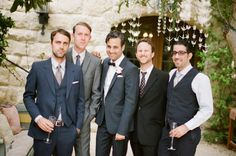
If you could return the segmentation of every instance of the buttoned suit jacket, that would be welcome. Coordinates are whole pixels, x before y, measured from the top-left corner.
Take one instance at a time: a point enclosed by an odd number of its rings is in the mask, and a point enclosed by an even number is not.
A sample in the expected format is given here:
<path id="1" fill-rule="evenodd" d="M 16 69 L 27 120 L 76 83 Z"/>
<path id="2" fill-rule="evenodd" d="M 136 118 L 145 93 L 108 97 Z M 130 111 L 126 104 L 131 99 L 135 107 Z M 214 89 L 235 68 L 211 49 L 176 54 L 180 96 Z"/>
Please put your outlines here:
<path id="1" fill-rule="evenodd" d="M 85 99 L 85 110 L 84 119 L 86 120 L 87 118 L 91 119 L 96 115 L 99 104 L 101 97 L 101 93 L 99 87 L 100 87 L 101 71 L 101 60 L 91 54 L 87 51 L 85 53 L 85 58 L 84 58 L 82 66 L 81 66 L 83 74 L 84 81 Z M 70 48 L 67 53 L 66 58 L 68 61 L 73 63 L 72 52 L 72 48 Z"/>
<path id="2" fill-rule="evenodd" d="M 110 134 L 116 134 L 116 133 L 127 136 L 129 132 L 133 130 L 134 126 L 134 113 L 137 105 L 138 79 L 138 68 L 128 60 L 125 56 L 119 66 L 123 69 L 121 73 L 117 72 L 115 73 L 113 78 L 110 84 L 106 97 L 104 99 L 104 87 L 105 81 L 109 66 L 108 63 L 110 60 L 109 58 L 105 59 L 103 63 L 103 69 L 101 83 L 101 87 L 102 99 L 100 107 L 96 117 L 96 122 L 100 127 L 105 119 L 107 129 Z"/>
<path id="3" fill-rule="evenodd" d="M 144 89 L 144 93 L 142 97 L 139 97 L 138 105 L 137 109 L 136 114 L 135 130 L 136 136 L 140 144 L 145 145 L 156 146 L 160 139 L 162 129 L 165 123 L 165 118 L 167 94 L 167 88 L 169 76 L 168 73 L 159 70 L 154 67 L 151 72 Z"/>
<path id="4" fill-rule="evenodd" d="M 36 139 L 45 139 L 49 133 L 42 131 L 35 122 L 35 118 L 39 115 L 41 115 L 46 118 L 50 116 L 55 114 L 56 100 L 55 82 L 56 80 L 52 68 L 51 58 L 47 60 L 33 63 L 32 68 L 29 73 L 27 77 L 27 81 L 23 98 L 24 103 L 32 119 L 30 125 L 28 134 L 32 137 Z M 64 78 L 66 79 L 66 97 L 65 106 L 63 105 L 61 106 L 66 115 L 65 118 L 69 118 L 75 126 L 75 127 L 80 129 L 82 128 L 84 112 L 84 88 L 82 71 L 73 64 L 67 61 L 66 61 Z"/>

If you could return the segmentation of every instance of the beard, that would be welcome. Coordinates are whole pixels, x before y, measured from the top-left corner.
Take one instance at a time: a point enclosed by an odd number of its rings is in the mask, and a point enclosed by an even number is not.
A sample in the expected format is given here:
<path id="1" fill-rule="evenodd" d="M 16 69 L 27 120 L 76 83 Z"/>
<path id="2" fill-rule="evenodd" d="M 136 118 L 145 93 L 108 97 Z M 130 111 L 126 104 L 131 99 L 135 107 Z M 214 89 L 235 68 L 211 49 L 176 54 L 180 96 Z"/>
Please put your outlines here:
<path id="1" fill-rule="evenodd" d="M 63 54 L 58 54 L 54 52 L 53 53 L 54 57 L 56 58 L 60 58 L 60 59 L 65 57 L 65 53 Z"/>

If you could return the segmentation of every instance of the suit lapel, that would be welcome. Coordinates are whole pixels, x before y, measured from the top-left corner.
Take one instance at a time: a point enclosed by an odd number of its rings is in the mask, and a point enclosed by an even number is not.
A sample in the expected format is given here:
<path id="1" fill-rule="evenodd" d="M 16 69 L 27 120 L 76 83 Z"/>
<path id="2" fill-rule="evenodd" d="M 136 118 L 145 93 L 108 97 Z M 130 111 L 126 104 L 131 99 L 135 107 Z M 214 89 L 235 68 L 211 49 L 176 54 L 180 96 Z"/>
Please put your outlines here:
<path id="1" fill-rule="evenodd" d="M 103 66 L 102 76 L 101 83 L 101 90 L 103 93 L 105 82 L 105 81 L 109 66 L 108 67 L 108 63 L 109 59 L 105 60 L 104 59 Z"/>
<path id="2" fill-rule="evenodd" d="M 85 55 L 85 57 L 82 65 L 82 69 L 84 76 L 89 66 L 91 60 L 90 56 L 86 50 Z"/>
<path id="3" fill-rule="evenodd" d="M 111 89 L 115 82 L 117 78 L 117 74 L 115 71 L 115 73 L 109 87 L 108 91 L 108 93 L 110 89 Z M 125 57 L 120 64 L 119 66 L 123 69 L 124 69 L 126 62 L 127 61 Z"/>
<path id="4" fill-rule="evenodd" d="M 154 85 L 152 84 L 158 81 L 158 73 L 156 69 L 154 68 L 156 67 L 154 67 L 151 72 L 146 85 L 145 84 L 144 92 L 143 96 L 145 96 L 145 93 Z"/>
<path id="5" fill-rule="evenodd" d="M 55 93 L 55 80 L 54 82 L 55 79 L 54 74 L 52 68 L 51 58 L 49 59 L 45 62 L 45 67 L 44 65 L 45 72 L 44 72 L 47 78 L 48 82 L 49 85 L 54 95 Z"/>
<path id="6" fill-rule="evenodd" d="M 67 83 L 66 81 L 67 86 L 66 84 L 67 89 L 66 94 L 66 98 L 68 98 L 69 94 L 72 84 L 72 83 L 74 79 L 74 67 L 73 69 L 74 65 L 73 67 L 71 63 L 70 65 L 67 61 L 66 63 L 65 73 L 64 77 L 66 77 L 66 79 Z"/>
<path id="7" fill-rule="evenodd" d="M 67 61 L 71 62 L 72 63 L 73 63 L 72 52 L 72 48 L 69 48 L 68 53 L 67 51 L 66 57 Z"/>

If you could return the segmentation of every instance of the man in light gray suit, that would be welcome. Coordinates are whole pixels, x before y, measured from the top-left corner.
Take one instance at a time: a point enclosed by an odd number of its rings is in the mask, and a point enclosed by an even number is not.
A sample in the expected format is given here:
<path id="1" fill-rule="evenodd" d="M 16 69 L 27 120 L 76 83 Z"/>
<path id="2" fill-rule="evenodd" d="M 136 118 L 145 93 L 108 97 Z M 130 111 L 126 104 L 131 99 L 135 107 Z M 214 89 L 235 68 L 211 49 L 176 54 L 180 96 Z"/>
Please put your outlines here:
<path id="1" fill-rule="evenodd" d="M 78 22 L 73 28 L 74 47 L 70 48 L 67 54 L 67 60 L 74 63 L 75 64 L 77 64 L 79 68 L 81 67 L 82 69 L 84 81 L 85 95 L 85 106 L 84 121 L 83 126 L 80 133 L 77 138 L 77 140 L 75 146 L 76 156 L 89 156 L 90 154 L 90 123 L 96 114 L 101 95 L 99 90 L 101 73 L 101 60 L 96 57 L 90 54 L 86 49 L 87 46 L 91 38 L 91 33 L 92 29 L 91 28 L 87 23 L 83 22 Z"/>
<path id="2" fill-rule="evenodd" d="M 113 151 L 113 156 L 125 156 L 127 148 L 128 134 L 133 130 L 134 126 L 134 113 L 136 108 L 137 102 L 138 89 L 139 77 L 139 72 L 137 67 L 133 64 L 124 56 L 123 52 L 125 48 L 125 42 L 124 35 L 117 31 L 112 31 L 107 35 L 106 40 L 106 50 L 109 58 L 105 59 L 103 63 L 103 69 L 101 83 L 101 87 L 102 99 L 99 110 L 96 117 L 96 123 L 98 124 L 98 128 L 96 142 L 96 156 L 109 156 L 111 147 L 112 145 Z"/>

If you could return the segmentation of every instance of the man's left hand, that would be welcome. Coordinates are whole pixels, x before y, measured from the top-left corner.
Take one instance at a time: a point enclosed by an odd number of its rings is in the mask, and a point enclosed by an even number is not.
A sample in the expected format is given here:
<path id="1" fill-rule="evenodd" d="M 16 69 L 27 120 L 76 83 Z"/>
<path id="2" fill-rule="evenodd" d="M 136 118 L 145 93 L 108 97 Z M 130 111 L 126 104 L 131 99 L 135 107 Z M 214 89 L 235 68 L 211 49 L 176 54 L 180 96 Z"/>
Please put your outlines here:
<path id="1" fill-rule="evenodd" d="M 125 136 L 123 135 L 119 135 L 121 134 L 116 133 L 115 140 L 119 141 L 120 140 L 124 140 L 125 138 Z"/>
<path id="2" fill-rule="evenodd" d="M 170 131 L 169 135 L 171 136 L 169 137 L 174 137 L 179 138 L 186 134 L 189 130 L 186 125 L 182 124 L 184 125 L 179 126 L 176 128 Z"/>

